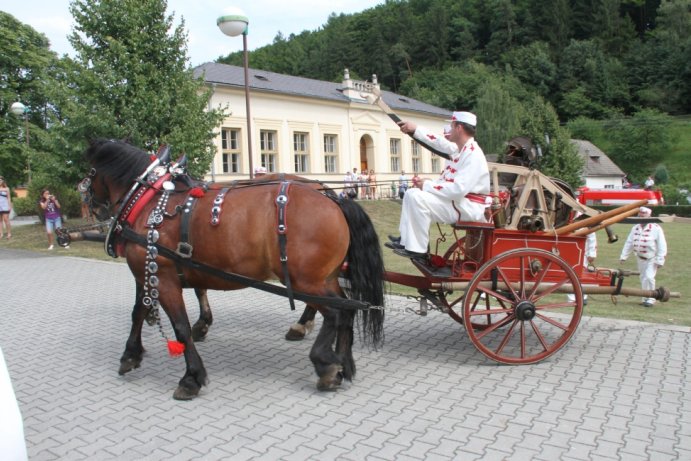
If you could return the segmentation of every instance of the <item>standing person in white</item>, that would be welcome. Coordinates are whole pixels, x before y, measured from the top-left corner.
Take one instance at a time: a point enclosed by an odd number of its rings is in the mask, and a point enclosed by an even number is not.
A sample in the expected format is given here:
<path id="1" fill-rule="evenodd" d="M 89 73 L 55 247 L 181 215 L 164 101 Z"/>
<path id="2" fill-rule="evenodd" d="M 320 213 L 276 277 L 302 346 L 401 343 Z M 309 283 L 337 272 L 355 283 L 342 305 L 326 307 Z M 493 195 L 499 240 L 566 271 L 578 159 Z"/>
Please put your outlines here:
<path id="1" fill-rule="evenodd" d="M 624 262 L 632 252 L 636 255 L 641 284 L 643 290 L 655 290 L 655 278 L 658 268 L 664 265 L 667 252 L 667 245 L 663 230 L 657 223 L 642 223 L 634 226 L 631 231 L 625 243 L 619 261 Z M 640 207 L 638 216 L 644 218 L 651 216 L 651 209 L 646 207 Z M 642 305 L 645 307 L 652 307 L 655 302 L 655 298 L 642 298 Z"/>
<path id="2" fill-rule="evenodd" d="M 436 180 L 424 179 L 420 189 L 414 188 L 407 191 L 403 200 L 400 224 L 400 238 L 390 236 L 391 245 L 399 255 L 414 258 L 426 258 L 429 239 L 429 226 L 436 222 L 450 224 L 456 222 L 459 218 L 456 208 L 460 211 L 460 221 L 485 221 L 485 208 L 491 204 L 489 170 L 483 151 L 474 139 L 477 117 L 469 112 L 454 112 L 451 121 L 451 130 L 448 140 L 441 136 L 433 134 L 411 122 L 399 122 L 401 131 L 410 135 L 422 144 L 449 155 L 450 159 L 446 160 L 444 170 Z"/>
<path id="3" fill-rule="evenodd" d="M 595 263 L 594 262 L 597 256 L 597 240 L 596 233 L 594 232 L 587 235 L 586 240 L 584 251 L 583 266 L 587 268 Z M 568 294 L 567 298 L 569 302 L 574 302 L 576 298 L 574 294 Z M 587 304 L 587 295 L 583 294 L 583 305 Z"/>

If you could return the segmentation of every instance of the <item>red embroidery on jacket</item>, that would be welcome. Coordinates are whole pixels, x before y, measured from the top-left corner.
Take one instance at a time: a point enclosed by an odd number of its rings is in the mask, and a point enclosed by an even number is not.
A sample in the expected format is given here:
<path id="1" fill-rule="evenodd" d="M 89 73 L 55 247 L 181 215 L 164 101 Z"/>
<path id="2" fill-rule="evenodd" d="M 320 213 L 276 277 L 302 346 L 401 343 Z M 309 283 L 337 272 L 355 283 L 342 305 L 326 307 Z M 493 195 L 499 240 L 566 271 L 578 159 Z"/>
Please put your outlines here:
<path id="1" fill-rule="evenodd" d="M 437 186 L 433 186 L 434 189 L 439 190 L 443 189 L 443 186 L 439 185 Z"/>
<path id="2" fill-rule="evenodd" d="M 427 137 L 431 140 L 436 140 L 436 136 L 435 136 L 432 134 L 428 134 Z"/>

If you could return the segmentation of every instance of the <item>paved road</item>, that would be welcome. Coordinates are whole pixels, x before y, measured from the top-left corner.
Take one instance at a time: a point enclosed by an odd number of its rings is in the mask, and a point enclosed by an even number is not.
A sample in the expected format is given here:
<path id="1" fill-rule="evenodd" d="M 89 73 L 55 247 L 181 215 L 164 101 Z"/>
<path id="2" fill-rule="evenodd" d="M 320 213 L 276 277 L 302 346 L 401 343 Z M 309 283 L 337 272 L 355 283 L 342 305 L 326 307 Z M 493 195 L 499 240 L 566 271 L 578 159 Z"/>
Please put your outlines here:
<path id="1" fill-rule="evenodd" d="M 290 460 L 414 460 L 474 459 L 493 460 L 644 460 L 691 459 L 691 372 L 686 360 L 691 351 L 689 329 L 585 318 L 573 340 L 561 352 L 536 366 L 498 366 L 476 351 L 460 326 L 440 312 L 421 317 L 401 312 L 411 301 L 392 297 L 386 325 L 386 346 L 376 353 L 355 347 L 358 373 L 354 383 L 335 393 L 318 393 L 308 353 L 312 340 L 291 344 L 282 339 L 288 325 L 298 317 L 282 298 L 256 291 L 210 293 L 215 320 L 207 341 L 197 346 L 209 373 L 210 383 L 195 401 L 175 402 L 171 395 L 184 371 L 184 360 L 169 358 L 157 328 L 146 327 L 143 337 L 148 351 L 141 368 L 121 378 L 116 372 L 129 328 L 129 314 L 135 291 L 126 265 L 0 249 L 2 301 L 0 308 L 0 339 L 23 416 L 30 460 L 159 460 L 281 459 Z M 190 315 L 196 315 L 194 299 L 187 294 Z"/>

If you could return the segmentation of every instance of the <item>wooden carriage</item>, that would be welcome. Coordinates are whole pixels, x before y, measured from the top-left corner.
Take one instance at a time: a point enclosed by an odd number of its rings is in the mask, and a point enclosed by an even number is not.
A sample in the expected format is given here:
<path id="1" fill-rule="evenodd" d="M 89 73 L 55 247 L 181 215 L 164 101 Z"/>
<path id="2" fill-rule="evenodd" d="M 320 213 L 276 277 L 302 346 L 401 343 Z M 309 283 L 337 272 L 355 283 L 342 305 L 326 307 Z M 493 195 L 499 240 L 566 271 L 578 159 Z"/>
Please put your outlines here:
<path id="1" fill-rule="evenodd" d="M 420 314 L 425 315 L 430 304 L 464 325 L 474 345 L 485 355 L 501 363 L 520 364 L 535 363 L 555 353 L 572 337 L 583 313 L 584 296 L 588 294 L 633 295 L 652 297 L 665 301 L 677 294 L 663 288 L 647 291 L 622 287 L 623 278 L 633 273 L 613 269 L 588 267 L 584 265 L 587 234 L 606 228 L 611 243 L 616 240 L 606 227 L 636 213 L 643 201 L 603 213 L 580 204 L 566 184 L 524 167 L 490 163 L 493 203 L 488 211 L 487 222 L 457 222 L 448 233 L 440 229 L 442 237 L 432 244 L 429 261 L 411 260 L 422 275 L 387 272 L 386 279 L 391 282 L 416 288 L 420 295 Z"/>

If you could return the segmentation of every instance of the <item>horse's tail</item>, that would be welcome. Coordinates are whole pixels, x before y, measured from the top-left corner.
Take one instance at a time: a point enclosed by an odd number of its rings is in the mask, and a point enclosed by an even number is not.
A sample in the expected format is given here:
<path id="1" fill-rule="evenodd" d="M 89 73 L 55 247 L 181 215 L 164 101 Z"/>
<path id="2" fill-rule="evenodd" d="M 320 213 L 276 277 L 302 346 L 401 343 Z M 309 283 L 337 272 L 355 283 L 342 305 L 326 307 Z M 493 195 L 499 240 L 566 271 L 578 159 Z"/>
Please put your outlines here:
<path id="1" fill-rule="evenodd" d="M 384 302 L 384 264 L 379 240 L 369 216 L 365 212 L 354 200 L 339 200 L 338 202 L 343 212 L 349 227 L 350 243 L 347 256 L 349 281 L 351 286 L 351 298 L 369 303 L 376 308 L 361 311 L 362 331 L 366 342 L 371 344 L 376 348 L 383 342 Z"/>

